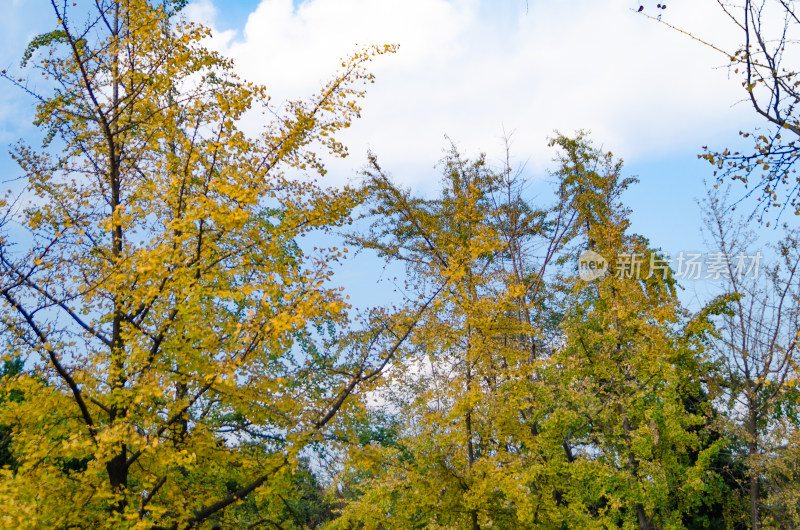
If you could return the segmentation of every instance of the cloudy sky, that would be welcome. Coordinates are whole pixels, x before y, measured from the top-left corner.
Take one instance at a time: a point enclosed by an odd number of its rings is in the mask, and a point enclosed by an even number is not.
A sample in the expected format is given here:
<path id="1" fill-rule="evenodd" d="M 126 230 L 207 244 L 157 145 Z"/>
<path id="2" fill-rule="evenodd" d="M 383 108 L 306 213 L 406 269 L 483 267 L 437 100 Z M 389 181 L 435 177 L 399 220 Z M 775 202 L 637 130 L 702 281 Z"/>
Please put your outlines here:
<path id="1" fill-rule="evenodd" d="M 642 182 L 626 197 L 634 212 L 634 229 L 650 238 L 656 246 L 673 251 L 701 249 L 700 212 L 694 201 L 703 195 L 703 179 L 711 179 L 712 167 L 696 158 L 703 145 L 722 148 L 737 143 L 737 131 L 755 123 L 751 110 L 741 101 L 743 93 L 738 80 L 729 76 L 726 57 L 635 11 L 651 15 L 726 48 L 733 48 L 739 34 L 712 0 L 672 0 L 664 11 L 651 0 L 194 0 L 186 15 L 211 26 L 215 35 L 210 45 L 232 57 L 243 77 L 265 84 L 276 101 L 313 94 L 350 52 L 368 44 L 399 43 L 398 54 L 377 58 L 370 68 L 378 77 L 368 90 L 362 119 L 343 136 L 352 156 L 331 166 L 331 182 L 348 182 L 364 164 L 366 150 L 371 148 L 394 177 L 417 189 L 430 191 L 438 178 L 433 166 L 441 156 L 446 134 L 468 153 L 486 152 L 491 160 L 501 160 L 504 133 L 512 133 L 512 154 L 534 184 L 533 189 L 544 194 L 552 156 L 546 140 L 556 129 L 565 133 L 587 128 L 597 143 L 625 160 L 628 173 L 638 175 Z M 0 24 L 0 66 L 14 66 L 33 35 L 53 28 L 54 22 L 47 0 L 0 0 L 5 12 Z M 8 86 L 0 91 L 0 142 L 7 145 L 30 132 L 31 102 Z M 9 178 L 17 175 L 7 156 L 0 160 L 0 168 Z"/>

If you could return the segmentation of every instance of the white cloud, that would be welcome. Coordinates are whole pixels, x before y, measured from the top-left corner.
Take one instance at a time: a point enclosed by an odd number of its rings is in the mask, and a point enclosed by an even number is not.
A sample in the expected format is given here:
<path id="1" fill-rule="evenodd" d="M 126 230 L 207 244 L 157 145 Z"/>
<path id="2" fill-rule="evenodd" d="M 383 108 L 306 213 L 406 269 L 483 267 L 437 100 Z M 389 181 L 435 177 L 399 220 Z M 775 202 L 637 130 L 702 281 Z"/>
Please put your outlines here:
<path id="1" fill-rule="evenodd" d="M 628 159 L 661 157 L 680 149 L 696 149 L 722 133 L 733 137 L 744 112 L 731 112 L 731 105 L 741 97 L 739 83 L 726 77 L 725 57 L 662 25 L 635 14 L 636 0 L 564 0 L 532 1 L 526 14 L 525 2 L 493 2 L 473 0 L 307 0 L 296 6 L 291 0 L 263 0 L 248 20 L 240 40 L 229 31 L 216 38 L 214 46 L 232 56 L 244 77 L 265 84 L 277 101 L 313 93 L 357 45 L 392 42 L 402 45 L 396 56 L 383 57 L 373 63 L 378 82 L 369 88 L 362 119 L 343 136 L 353 155 L 348 161 L 330 166 L 341 182 L 362 163 L 365 150 L 370 146 L 397 177 L 411 184 L 430 175 L 430 167 L 441 155 L 445 132 L 469 151 L 482 149 L 500 155 L 502 129 L 515 131 L 514 151 L 522 157 L 532 156 L 533 169 L 538 169 L 551 159 L 544 140 L 556 128 L 568 134 L 578 128 L 591 129 L 597 141 Z M 716 42 L 734 42 L 735 32 L 712 0 L 673 0 L 662 17 Z M 207 0 L 193 5 L 192 18 L 213 20 L 213 5 Z M 646 13 L 656 14 L 655 2 L 645 1 Z"/>
<path id="2" fill-rule="evenodd" d="M 194 22 L 198 22 L 212 28 L 214 37 L 211 46 L 214 50 L 225 52 L 236 34 L 235 30 L 222 31 L 217 28 L 215 23 L 218 13 L 218 9 L 211 0 L 197 0 L 187 5 L 183 13 L 188 19 Z"/>

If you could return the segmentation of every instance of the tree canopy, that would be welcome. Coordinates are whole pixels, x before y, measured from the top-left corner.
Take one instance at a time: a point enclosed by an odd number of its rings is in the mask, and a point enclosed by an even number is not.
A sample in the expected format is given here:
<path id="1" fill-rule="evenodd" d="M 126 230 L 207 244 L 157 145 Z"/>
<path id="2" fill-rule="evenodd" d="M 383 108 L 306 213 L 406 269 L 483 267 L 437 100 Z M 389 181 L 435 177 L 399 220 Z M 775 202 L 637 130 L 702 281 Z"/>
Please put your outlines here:
<path id="1" fill-rule="evenodd" d="M 153 3 L 143 0 L 97 1 L 91 20 L 75 23 L 65 8 L 52 4 L 59 28 L 33 39 L 22 62 L 52 80 L 52 90 L 37 94 L 36 123 L 47 133 L 41 148 L 20 141 L 13 154 L 27 177 L 30 194 L 5 205 L 6 230 L 0 248 L 2 324 L 8 351 L 34 363 L 32 370 L 4 378 L 4 391 L 21 397 L 3 402 L 0 424 L 11 426 L 12 468 L 4 468 L 0 487 L 3 527 L 191 528 L 212 519 L 230 527 L 244 515 L 224 509 L 252 498 L 249 517 L 271 516 L 283 488 L 291 488 L 305 447 L 318 440 L 348 395 L 362 379 L 370 358 L 335 354 L 313 346 L 314 327 L 340 322 L 346 305 L 340 293 L 326 286 L 331 264 L 341 255 L 337 249 L 307 257 L 295 241 L 307 232 L 342 225 L 361 196 L 353 189 L 326 189 L 309 180 L 286 176 L 293 169 L 325 173 L 314 148 L 344 154 L 334 134 L 358 115 L 363 83 L 372 79 L 363 66 L 374 55 L 392 51 L 391 47 L 363 49 L 344 63 L 343 69 L 310 100 L 290 102 L 281 118 L 267 123 L 261 136 L 249 137 L 237 126 L 244 113 L 266 103 L 265 89 L 238 79 L 230 61 L 202 47 L 209 30 L 174 16 L 181 3 Z"/>
<path id="2" fill-rule="evenodd" d="M 800 525 L 799 306 L 800 237 L 789 228 L 775 252 L 780 259 L 746 282 L 732 256 L 752 249 L 721 195 L 713 191 L 704 207 L 724 283 L 723 292 L 694 313 L 680 302 L 678 282 L 667 254 L 633 230 L 625 193 L 638 182 L 615 154 L 597 147 L 587 132 L 553 135 L 552 195 L 533 197 L 521 169 L 462 152 L 452 141 L 439 164 L 440 186 L 428 196 L 402 187 L 372 152 L 358 185 L 324 186 L 325 161 L 348 154 L 339 134 L 358 117 L 371 58 L 396 51 L 395 45 L 369 46 L 353 53 L 316 94 L 274 108 L 264 87 L 240 79 L 231 60 L 205 47 L 209 30 L 182 17 L 185 0 L 97 0 L 81 21 L 74 5 L 51 3 L 55 29 L 32 38 L 19 67 L 44 79 L 36 92 L 10 71 L 2 76 L 33 97 L 42 140 L 21 139 L 12 149 L 26 185 L 0 201 L 0 522 L 3 528 L 212 528 L 341 529 L 794 528 Z M 793 42 L 786 31 L 777 51 L 761 38 L 758 7 L 747 1 L 741 27 L 759 43 L 730 56 L 745 67 L 753 108 L 782 131 L 794 128 L 794 73 L 777 75 L 783 50 Z M 400 267 L 401 302 L 355 312 L 332 280 L 334 266 L 344 260 L 346 246 Z M 763 190 L 776 207 L 776 183 L 788 184 L 793 156 L 781 159 L 786 145 L 778 134 L 758 141 L 759 155 L 707 154 L 711 161 L 745 181 L 757 165 L 767 172 L 777 156 L 779 173 L 765 173 Z M 266 115 L 258 135 L 243 131 L 244 116 Z M 782 2 L 786 29 L 796 23 L 792 2 Z M 318 250 L 302 243 L 311 234 L 331 242 Z"/>

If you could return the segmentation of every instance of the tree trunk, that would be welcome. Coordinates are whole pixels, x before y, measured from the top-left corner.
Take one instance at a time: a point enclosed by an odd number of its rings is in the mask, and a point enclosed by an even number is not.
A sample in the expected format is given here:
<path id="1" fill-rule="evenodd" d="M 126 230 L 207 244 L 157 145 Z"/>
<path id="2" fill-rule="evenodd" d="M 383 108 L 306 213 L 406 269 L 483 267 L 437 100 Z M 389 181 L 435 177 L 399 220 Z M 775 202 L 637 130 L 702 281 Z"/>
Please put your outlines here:
<path id="1" fill-rule="evenodd" d="M 644 507 L 641 503 L 637 503 L 636 508 L 637 516 L 640 530 L 650 530 L 652 527 L 650 521 L 647 517 Z"/>
<path id="2" fill-rule="evenodd" d="M 474 454 L 472 420 L 471 412 L 473 407 L 469 406 L 465 415 L 465 427 L 467 438 L 468 461 L 470 474 L 471 475 L 474 462 Z M 467 338 L 466 373 L 466 391 L 467 399 L 471 399 L 471 358 L 470 351 L 471 343 L 470 328 L 468 325 L 467 330 Z M 471 520 L 472 530 L 479 530 L 478 517 L 477 509 L 471 511 Z"/>
<path id="3" fill-rule="evenodd" d="M 758 452 L 758 445 L 757 416 L 753 406 L 751 404 L 751 411 L 748 420 L 748 433 L 749 437 L 748 444 L 748 451 L 750 459 L 749 471 L 750 475 L 749 489 L 751 530 L 758 530 L 760 526 L 758 500 L 759 502 L 760 489 L 756 459 Z"/>
<path id="4" fill-rule="evenodd" d="M 120 452 L 107 462 L 106 467 L 112 492 L 116 494 L 123 494 L 128 484 L 128 476 L 127 453 L 126 446 L 123 445 Z M 118 502 L 113 504 L 110 508 L 112 512 L 122 512 L 126 505 L 124 498 Z"/>

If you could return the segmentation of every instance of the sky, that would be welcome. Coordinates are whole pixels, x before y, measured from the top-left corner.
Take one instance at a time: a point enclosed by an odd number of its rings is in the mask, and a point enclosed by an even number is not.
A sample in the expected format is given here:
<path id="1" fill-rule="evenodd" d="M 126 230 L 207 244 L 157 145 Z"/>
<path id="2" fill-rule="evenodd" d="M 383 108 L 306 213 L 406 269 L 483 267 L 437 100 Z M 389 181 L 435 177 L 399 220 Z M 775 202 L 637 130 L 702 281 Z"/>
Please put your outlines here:
<path id="1" fill-rule="evenodd" d="M 713 180 L 713 167 L 697 158 L 703 147 L 720 148 L 738 145 L 738 130 L 751 128 L 758 122 L 745 102 L 740 82 L 728 70 L 726 57 L 648 16 L 655 17 L 726 49 L 734 49 L 739 34 L 713 0 L 671 0 L 663 11 L 651 0 L 217 0 L 193 0 L 185 12 L 189 18 L 209 25 L 215 34 L 208 45 L 231 57 L 242 77 L 265 85 L 275 102 L 311 95 L 336 72 L 344 57 L 365 45 L 391 43 L 401 46 L 396 54 L 375 59 L 369 69 L 377 76 L 364 101 L 362 118 L 341 136 L 352 155 L 329 164 L 329 183 L 336 185 L 354 181 L 370 148 L 396 180 L 422 193 L 432 193 L 439 178 L 434 166 L 448 144 L 445 134 L 470 156 L 484 151 L 490 161 L 500 162 L 504 154 L 504 136 L 510 136 L 513 164 L 523 166 L 533 193 L 550 201 L 547 169 L 555 168 L 547 139 L 557 130 L 568 135 L 579 129 L 591 131 L 595 143 L 625 160 L 625 172 L 641 180 L 624 198 L 632 209 L 633 230 L 650 238 L 653 245 L 673 252 L 705 249 L 701 232 L 701 211 L 695 202 L 704 195 L 704 180 Z M 0 0 L 5 15 L 0 20 L 0 66 L 14 67 L 31 37 L 53 28 L 55 21 L 46 0 Z M 31 134 L 32 101 L 11 86 L 0 89 L 0 143 L 7 145 Z M 19 175 L 9 157 L 0 151 L 0 182 Z"/>

